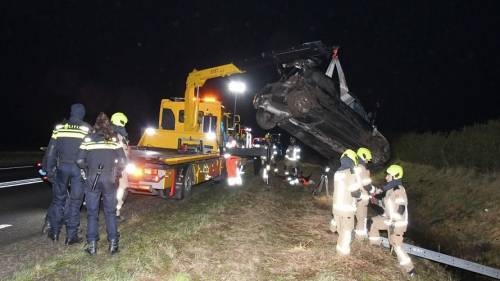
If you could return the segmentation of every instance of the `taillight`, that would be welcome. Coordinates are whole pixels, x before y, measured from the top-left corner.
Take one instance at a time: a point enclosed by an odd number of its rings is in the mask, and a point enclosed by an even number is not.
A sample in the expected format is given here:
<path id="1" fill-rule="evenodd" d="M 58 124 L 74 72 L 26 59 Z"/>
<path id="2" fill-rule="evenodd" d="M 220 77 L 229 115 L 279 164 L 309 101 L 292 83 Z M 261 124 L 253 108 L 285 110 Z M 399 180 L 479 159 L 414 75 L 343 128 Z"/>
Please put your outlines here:
<path id="1" fill-rule="evenodd" d="M 147 175 L 158 175 L 158 169 L 146 168 L 144 168 L 144 174 Z"/>

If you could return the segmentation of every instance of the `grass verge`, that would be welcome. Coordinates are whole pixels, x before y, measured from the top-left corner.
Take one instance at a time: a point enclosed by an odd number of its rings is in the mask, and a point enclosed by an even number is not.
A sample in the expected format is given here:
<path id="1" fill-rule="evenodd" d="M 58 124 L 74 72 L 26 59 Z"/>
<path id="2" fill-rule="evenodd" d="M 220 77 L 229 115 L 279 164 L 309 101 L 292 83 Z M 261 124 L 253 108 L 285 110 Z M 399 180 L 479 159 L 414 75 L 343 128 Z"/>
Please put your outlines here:
<path id="1" fill-rule="evenodd" d="M 247 177 L 245 186 L 240 188 L 227 188 L 220 184 L 207 186 L 187 201 L 172 203 L 149 197 L 139 197 L 134 203 L 127 206 L 126 214 L 129 219 L 120 227 L 122 248 L 118 255 L 108 256 L 104 250 L 105 243 L 101 241 L 99 254 L 95 257 L 89 257 L 78 247 L 59 247 L 49 248 L 50 254 L 38 261 L 26 261 L 15 274 L 8 277 L 13 280 L 174 280 L 178 281 L 197 280 L 382 280 L 406 280 L 397 267 L 397 261 L 388 251 L 359 242 L 353 243 L 352 255 L 348 257 L 336 257 L 334 249 L 336 236 L 328 232 L 330 210 L 317 207 L 309 192 L 301 188 L 289 188 L 276 179 L 270 191 L 263 188 L 261 181 L 255 177 Z M 424 261 L 416 261 L 420 274 L 416 280 L 453 280 L 441 267 Z M 39 243 L 47 243 L 46 239 L 39 238 Z M 35 257 L 40 249 L 33 248 Z M 100 236 L 105 238 L 103 228 Z"/>

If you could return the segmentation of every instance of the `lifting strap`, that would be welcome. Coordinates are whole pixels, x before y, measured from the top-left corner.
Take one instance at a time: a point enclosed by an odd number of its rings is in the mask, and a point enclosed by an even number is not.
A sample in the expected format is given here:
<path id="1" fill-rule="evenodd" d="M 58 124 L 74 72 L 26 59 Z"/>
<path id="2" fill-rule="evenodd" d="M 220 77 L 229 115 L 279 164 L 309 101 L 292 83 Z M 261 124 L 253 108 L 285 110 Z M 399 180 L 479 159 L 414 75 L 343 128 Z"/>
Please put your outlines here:
<path id="1" fill-rule="evenodd" d="M 355 100 L 349 93 L 349 90 L 346 82 L 344 73 L 341 66 L 338 56 L 338 48 L 333 48 L 332 58 L 328 67 L 325 73 L 328 77 L 332 78 L 335 68 L 337 68 L 337 72 L 339 80 L 340 92 L 340 97 L 343 102 L 349 106 L 352 107 Z"/>

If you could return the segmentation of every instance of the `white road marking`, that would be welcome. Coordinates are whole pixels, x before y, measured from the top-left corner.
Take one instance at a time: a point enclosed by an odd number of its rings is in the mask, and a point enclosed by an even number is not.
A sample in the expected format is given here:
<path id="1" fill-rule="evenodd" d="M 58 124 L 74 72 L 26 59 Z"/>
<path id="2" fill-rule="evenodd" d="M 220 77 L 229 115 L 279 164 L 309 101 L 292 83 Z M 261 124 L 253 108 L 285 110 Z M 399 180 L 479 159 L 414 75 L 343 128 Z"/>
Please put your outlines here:
<path id="1" fill-rule="evenodd" d="M 11 227 L 13 225 L 7 224 L 0 224 L 0 229 L 7 228 L 7 227 Z"/>
<path id="2" fill-rule="evenodd" d="M 7 170 L 18 169 L 33 168 L 33 165 L 29 165 L 31 166 L 20 166 L 6 167 L 0 168 L 0 170 Z"/>
<path id="3" fill-rule="evenodd" d="M 19 180 L 4 182 L 0 182 L 0 189 L 3 188 L 11 187 L 16 186 L 32 184 L 43 182 L 43 180 L 39 178 L 33 178 L 29 179 Z"/>

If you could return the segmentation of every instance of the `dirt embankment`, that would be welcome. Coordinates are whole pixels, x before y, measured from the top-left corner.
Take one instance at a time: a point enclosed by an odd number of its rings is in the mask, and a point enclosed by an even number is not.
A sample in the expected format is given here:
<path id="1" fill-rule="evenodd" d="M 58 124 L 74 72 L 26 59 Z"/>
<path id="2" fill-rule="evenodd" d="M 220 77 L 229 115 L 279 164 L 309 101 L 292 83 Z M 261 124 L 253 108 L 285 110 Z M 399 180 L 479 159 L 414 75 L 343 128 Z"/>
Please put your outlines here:
<path id="1" fill-rule="evenodd" d="M 248 175 L 245 186 L 238 188 L 229 188 L 221 184 L 206 184 L 188 200 L 183 202 L 169 202 L 156 198 L 133 195 L 126 206 L 125 216 L 129 219 L 120 226 L 122 248 L 119 254 L 111 257 L 105 253 L 105 230 L 101 229 L 100 251 L 97 257 L 90 257 L 83 252 L 81 246 L 65 247 L 59 244 L 53 246 L 43 237 L 16 244 L 0 250 L 11 258 L 3 267 L 2 278 L 17 280 L 236 280 L 406 280 L 398 268 L 396 259 L 386 250 L 370 246 L 364 242 L 353 242 L 352 256 L 340 258 L 334 254 L 336 236 L 328 232 L 330 210 L 315 203 L 309 192 L 301 188 L 291 188 L 276 180 L 270 191 L 266 190 L 259 179 Z M 419 275 L 416 280 L 453 280 L 443 269 L 429 262 L 416 260 Z"/>

